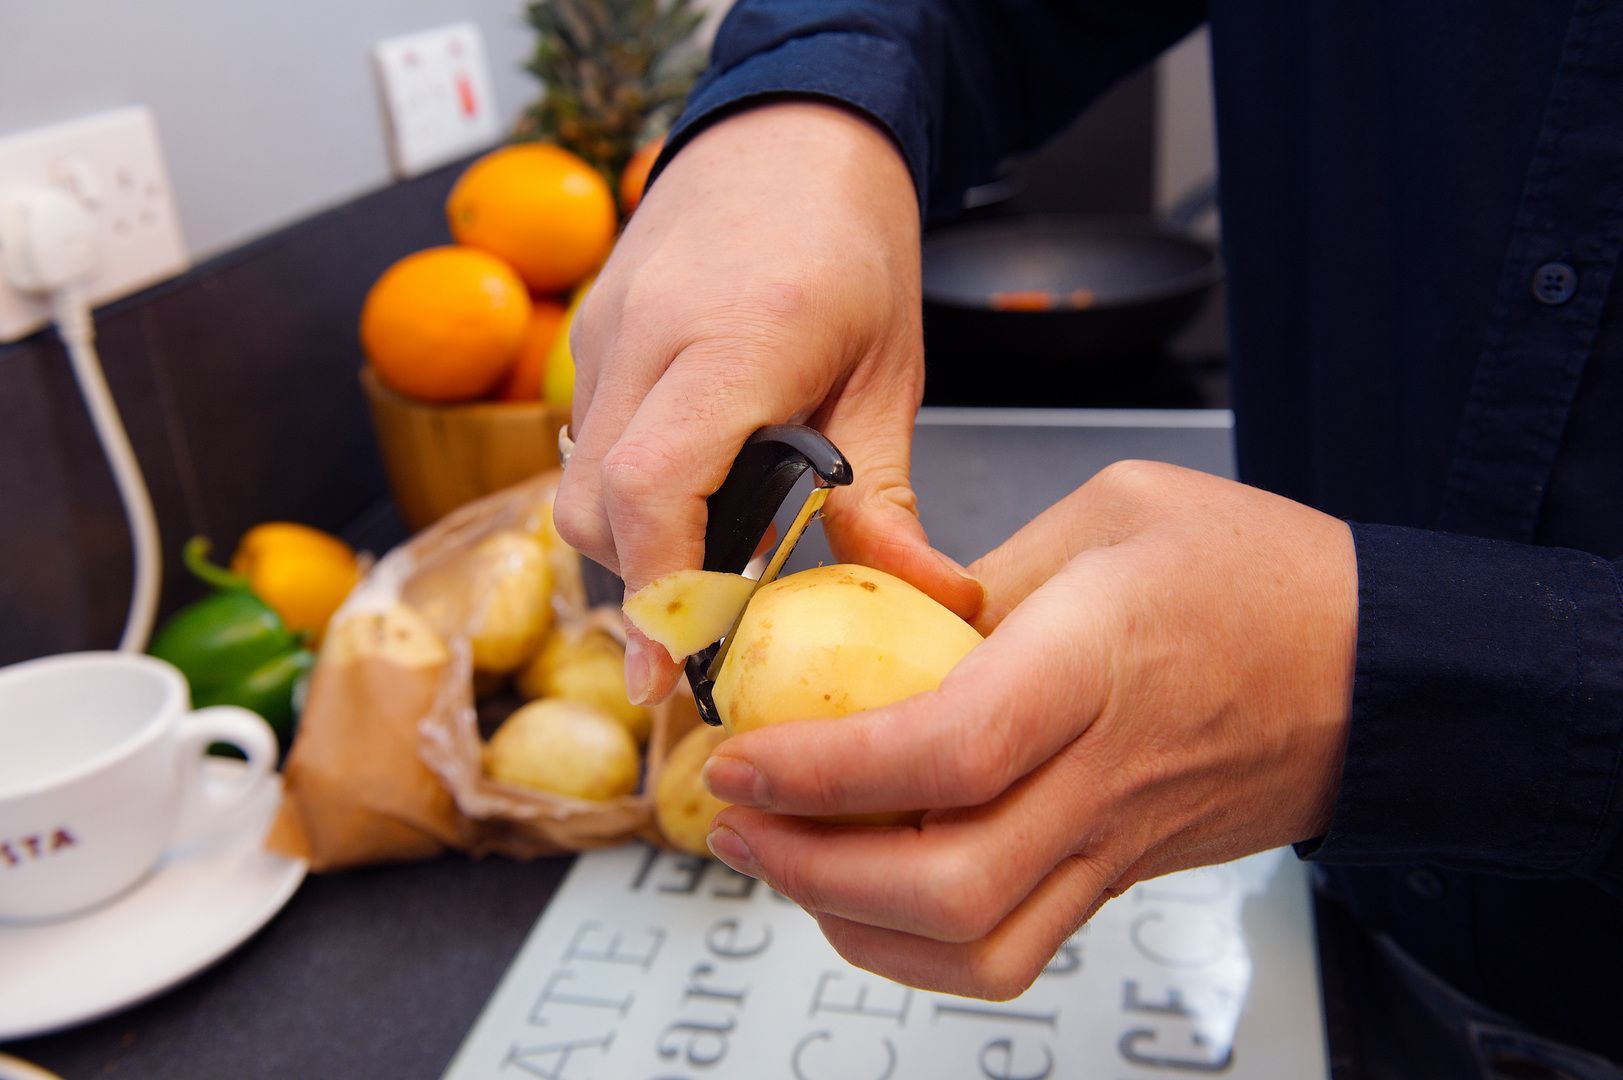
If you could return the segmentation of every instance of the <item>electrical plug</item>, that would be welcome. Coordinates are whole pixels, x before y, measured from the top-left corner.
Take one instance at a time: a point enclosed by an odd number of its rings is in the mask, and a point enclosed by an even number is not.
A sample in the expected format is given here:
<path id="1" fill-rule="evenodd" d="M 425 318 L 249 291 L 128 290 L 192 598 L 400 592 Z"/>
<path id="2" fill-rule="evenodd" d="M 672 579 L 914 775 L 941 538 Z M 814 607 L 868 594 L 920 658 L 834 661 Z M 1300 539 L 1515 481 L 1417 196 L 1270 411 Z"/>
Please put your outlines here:
<path id="1" fill-rule="evenodd" d="M 95 269 L 99 255 L 94 221 L 77 199 L 66 191 L 46 186 L 0 190 L 0 268 L 18 291 L 48 295 L 82 283 Z"/>

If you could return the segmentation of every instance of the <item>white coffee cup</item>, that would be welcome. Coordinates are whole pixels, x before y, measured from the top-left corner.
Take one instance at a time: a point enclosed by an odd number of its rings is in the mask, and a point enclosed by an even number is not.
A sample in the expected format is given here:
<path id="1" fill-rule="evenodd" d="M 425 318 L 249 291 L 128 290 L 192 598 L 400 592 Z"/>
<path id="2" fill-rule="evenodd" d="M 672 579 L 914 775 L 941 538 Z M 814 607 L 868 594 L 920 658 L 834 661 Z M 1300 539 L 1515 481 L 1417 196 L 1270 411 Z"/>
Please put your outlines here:
<path id="1" fill-rule="evenodd" d="M 247 709 L 223 705 L 190 712 L 188 687 L 178 670 L 160 660 L 143 655 L 95 652 L 55 656 L 0 669 L 0 919 L 29 920 L 74 914 L 116 896 L 148 874 L 166 850 L 217 829 L 234 810 L 275 780 L 276 738 L 266 721 Z M 242 781 L 225 790 L 204 785 L 202 767 L 207 747 L 218 740 L 240 748 L 249 760 Z"/>

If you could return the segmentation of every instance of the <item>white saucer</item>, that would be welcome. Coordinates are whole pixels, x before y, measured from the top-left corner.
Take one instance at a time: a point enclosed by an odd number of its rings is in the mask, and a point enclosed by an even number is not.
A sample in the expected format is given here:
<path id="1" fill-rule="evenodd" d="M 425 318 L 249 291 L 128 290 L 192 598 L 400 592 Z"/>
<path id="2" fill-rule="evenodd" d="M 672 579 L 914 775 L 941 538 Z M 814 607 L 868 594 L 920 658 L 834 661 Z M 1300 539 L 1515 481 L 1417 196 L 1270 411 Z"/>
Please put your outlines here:
<path id="1" fill-rule="evenodd" d="M 85 914 L 47 923 L 0 925 L 0 1042 L 41 1034 L 99 1018 L 167 990 L 221 958 L 250 937 L 286 904 L 306 875 L 306 862 L 266 853 L 261 845 L 280 801 L 280 783 L 267 785 L 262 796 L 238 812 L 227 832 L 196 848 L 166 856 L 149 876 L 126 893 Z M 207 761 L 209 776 L 227 782 L 242 764 L 224 758 Z"/>

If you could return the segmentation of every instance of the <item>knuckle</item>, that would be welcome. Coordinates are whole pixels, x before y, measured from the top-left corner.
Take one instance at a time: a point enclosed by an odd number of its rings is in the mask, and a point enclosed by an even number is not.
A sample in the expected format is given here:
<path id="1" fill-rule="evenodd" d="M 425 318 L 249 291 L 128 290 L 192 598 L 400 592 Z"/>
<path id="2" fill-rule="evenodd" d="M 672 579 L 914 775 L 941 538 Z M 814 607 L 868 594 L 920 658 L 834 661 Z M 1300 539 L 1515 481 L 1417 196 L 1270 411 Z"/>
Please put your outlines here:
<path id="1" fill-rule="evenodd" d="M 1160 463 L 1133 459 L 1124 459 L 1112 463 L 1099 471 L 1090 482 L 1107 493 L 1116 497 L 1131 500 L 1138 500 L 1159 488 L 1165 481 L 1166 466 Z"/>
<path id="2" fill-rule="evenodd" d="M 868 463 L 866 469 L 864 497 L 870 502 L 898 507 L 915 516 L 919 513 L 917 495 L 912 487 L 908 470 L 905 465 L 894 463 Z"/>
<path id="3" fill-rule="evenodd" d="M 635 503 L 657 494 L 669 485 L 672 476 L 677 470 L 669 453 L 657 444 L 643 439 L 625 439 L 615 444 L 605 455 L 601 464 L 602 481 L 608 498 L 627 503 Z"/>
<path id="4" fill-rule="evenodd" d="M 758 300 L 766 309 L 780 315 L 798 315 L 812 309 L 814 298 L 813 290 L 800 281 L 782 280 L 765 282 L 761 285 Z"/>
<path id="5" fill-rule="evenodd" d="M 600 508 L 592 505 L 590 498 L 568 482 L 566 473 L 565 484 L 561 486 L 553 507 L 554 524 L 560 536 L 569 547 L 589 555 L 600 555 L 608 543 L 609 537 Z"/>
<path id="6" fill-rule="evenodd" d="M 804 282 L 786 278 L 769 278 L 751 283 L 740 292 L 736 301 L 744 306 L 744 310 L 765 314 L 775 320 L 795 323 L 812 313 L 816 302 L 815 290 Z"/>
<path id="7" fill-rule="evenodd" d="M 994 894 L 993 878 L 987 873 L 987 864 L 964 851 L 940 854 L 932 863 L 918 900 L 921 918 L 932 938 L 949 943 L 965 943 L 980 940 L 995 930 L 1004 913 L 1004 907 Z"/>

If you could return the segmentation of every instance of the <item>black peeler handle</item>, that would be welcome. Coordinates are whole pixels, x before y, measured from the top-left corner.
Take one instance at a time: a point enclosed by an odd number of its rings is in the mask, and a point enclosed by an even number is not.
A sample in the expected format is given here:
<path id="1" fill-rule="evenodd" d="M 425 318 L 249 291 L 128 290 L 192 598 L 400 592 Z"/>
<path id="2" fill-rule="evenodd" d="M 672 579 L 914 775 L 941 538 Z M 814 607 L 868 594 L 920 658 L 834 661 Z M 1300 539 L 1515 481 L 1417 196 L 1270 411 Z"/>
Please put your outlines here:
<path id="1" fill-rule="evenodd" d="M 745 569 L 787 495 L 809 467 L 826 485 L 843 486 L 852 483 L 853 473 L 843 454 L 825 436 L 811 428 L 798 425 L 777 425 L 760 428 L 746 440 L 721 487 L 707 499 L 708 521 L 705 537 L 705 570 L 739 574 Z"/>
<path id="2" fill-rule="evenodd" d="M 850 464 L 836 446 L 815 429 L 799 425 L 773 425 L 758 430 L 746 440 L 721 487 L 707 499 L 708 521 L 705 537 L 704 570 L 739 574 L 745 569 L 789 493 L 809 468 L 827 486 L 846 486 L 854 479 Z M 685 669 L 702 717 L 713 726 L 720 722 L 714 706 L 708 670 L 720 646 L 715 644 L 687 659 Z"/>

